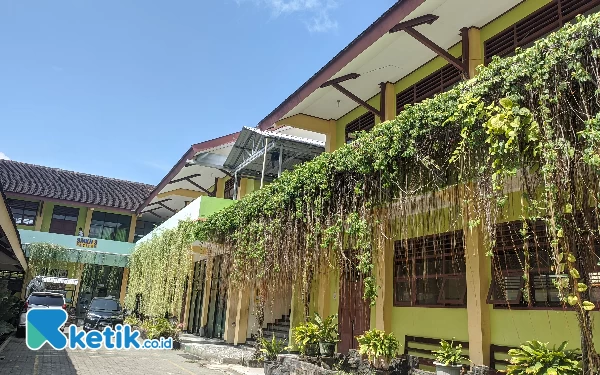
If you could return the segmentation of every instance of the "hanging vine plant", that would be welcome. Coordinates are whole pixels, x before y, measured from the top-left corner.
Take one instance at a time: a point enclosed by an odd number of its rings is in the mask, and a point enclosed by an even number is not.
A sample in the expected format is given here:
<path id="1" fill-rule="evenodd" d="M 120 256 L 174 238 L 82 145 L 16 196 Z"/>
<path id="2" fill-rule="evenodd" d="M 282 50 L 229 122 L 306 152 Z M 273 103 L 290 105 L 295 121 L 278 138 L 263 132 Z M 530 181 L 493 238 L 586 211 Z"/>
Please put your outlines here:
<path id="1" fill-rule="evenodd" d="M 598 211 L 600 204 L 600 14 L 594 14 L 566 27 L 507 59 L 495 58 L 489 66 L 481 68 L 477 77 L 433 98 L 406 108 L 393 120 L 383 123 L 332 153 L 325 153 L 291 171 L 284 172 L 278 180 L 217 213 L 204 222 L 186 223 L 176 229 L 165 232 L 137 248 L 132 257 L 133 292 L 143 294 L 144 309 L 154 314 L 179 310 L 186 270 L 190 269 L 189 242 L 199 240 L 212 250 L 230 258 L 230 280 L 234 283 L 260 281 L 265 288 L 274 290 L 283 285 L 300 285 L 306 308 L 315 273 L 335 267 L 346 268 L 353 263 L 348 251 L 355 251 L 364 284 L 365 298 L 373 303 L 377 298 L 376 274 L 392 239 L 405 239 L 457 228 L 482 226 L 486 251 L 490 255 L 495 241 L 496 223 L 508 200 L 507 185 L 516 185 L 523 194 L 522 219 L 525 224 L 533 219 L 545 221 L 551 245 L 551 258 L 562 302 L 576 311 L 581 332 L 584 367 L 588 373 L 598 373 L 600 365 L 594 346 L 590 310 L 596 308 L 589 295 L 590 268 L 597 262 L 594 244 L 600 240 Z"/>
<path id="2" fill-rule="evenodd" d="M 66 270 L 72 275 L 78 265 L 70 260 L 71 250 L 59 245 L 47 243 L 34 243 L 27 245 L 28 255 L 28 264 L 29 270 L 33 276 L 45 276 L 50 271 L 54 269 L 61 270 Z"/>

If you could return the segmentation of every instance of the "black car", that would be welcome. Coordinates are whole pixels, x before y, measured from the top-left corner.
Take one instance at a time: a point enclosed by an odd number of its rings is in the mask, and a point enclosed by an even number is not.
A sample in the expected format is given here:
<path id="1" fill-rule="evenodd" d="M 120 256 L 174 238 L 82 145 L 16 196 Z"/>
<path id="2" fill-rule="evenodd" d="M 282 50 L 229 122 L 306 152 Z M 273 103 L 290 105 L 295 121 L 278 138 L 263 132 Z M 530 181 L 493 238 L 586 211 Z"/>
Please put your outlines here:
<path id="1" fill-rule="evenodd" d="M 83 327 L 85 331 L 94 330 L 98 330 L 102 331 L 104 327 L 109 326 L 113 328 L 118 324 L 123 324 L 124 315 L 119 302 L 117 299 L 110 297 L 96 297 L 92 299 L 85 317 Z"/>

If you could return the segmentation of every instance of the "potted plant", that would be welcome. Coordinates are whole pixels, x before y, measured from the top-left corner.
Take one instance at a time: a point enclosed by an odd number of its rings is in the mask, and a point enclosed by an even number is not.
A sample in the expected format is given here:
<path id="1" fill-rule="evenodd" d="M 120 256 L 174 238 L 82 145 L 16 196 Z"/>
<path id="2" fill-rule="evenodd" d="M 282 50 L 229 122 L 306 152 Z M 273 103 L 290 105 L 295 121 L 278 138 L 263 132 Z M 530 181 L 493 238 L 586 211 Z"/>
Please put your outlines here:
<path id="1" fill-rule="evenodd" d="M 314 322 L 308 321 L 306 323 L 298 325 L 297 327 L 293 328 L 292 332 L 295 343 L 299 350 L 301 354 L 310 357 L 314 357 L 318 355 L 319 349 L 319 336 L 318 334 L 319 330 L 317 325 Z"/>
<path id="2" fill-rule="evenodd" d="M 357 340 L 359 344 L 359 353 L 362 355 L 367 357 L 370 363 L 375 369 L 385 371 L 389 370 L 390 364 L 393 358 L 397 356 L 400 345 L 398 341 L 392 333 L 386 335 L 384 331 L 372 329 L 357 337 Z"/>
<path id="3" fill-rule="evenodd" d="M 460 344 L 455 347 L 453 341 L 449 342 L 442 340 L 440 342 L 441 349 L 433 352 L 435 355 L 436 375 L 460 375 L 462 367 L 461 361 L 467 360 L 462 356 L 462 345 Z"/>
<path id="4" fill-rule="evenodd" d="M 274 333 L 270 341 L 265 339 L 263 336 L 259 338 L 260 351 L 262 354 L 262 359 L 264 363 L 264 370 L 265 374 L 270 373 L 271 368 L 273 364 L 277 359 L 278 355 L 283 352 L 285 346 L 284 342 L 276 339 Z"/>
<path id="5" fill-rule="evenodd" d="M 335 350 L 336 344 L 338 341 L 338 324 L 334 321 L 337 317 L 337 314 L 328 317 L 324 319 L 316 312 L 314 322 L 316 324 L 318 331 L 317 333 L 319 341 L 319 347 L 321 355 L 327 357 L 333 357 Z"/>
<path id="6" fill-rule="evenodd" d="M 517 349 L 512 349 L 507 353 L 511 356 L 510 363 L 507 367 L 507 375 L 540 375 L 544 374 L 567 375 L 576 375 L 581 374 L 581 354 L 575 350 L 565 350 L 568 342 L 564 342 L 557 348 L 548 349 L 548 343 L 542 343 L 538 341 L 528 341 Z"/>

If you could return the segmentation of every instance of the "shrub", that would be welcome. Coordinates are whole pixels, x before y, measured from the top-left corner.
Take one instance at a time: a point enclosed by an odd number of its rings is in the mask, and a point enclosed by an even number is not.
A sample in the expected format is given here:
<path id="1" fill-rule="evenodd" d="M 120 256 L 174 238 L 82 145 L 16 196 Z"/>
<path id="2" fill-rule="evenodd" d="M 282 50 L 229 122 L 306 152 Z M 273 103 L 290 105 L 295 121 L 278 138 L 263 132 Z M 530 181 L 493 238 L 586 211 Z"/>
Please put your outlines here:
<path id="1" fill-rule="evenodd" d="M 338 324 L 334 321 L 337 317 L 337 314 L 328 317 L 324 319 L 317 313 L 315 313 L 314 323 L 316 324 L 317 328 L 317 334 L 319 342 L 330 343 L 334 343 L 338 341 Z"/>
<path id="2" fill-rule="evenodd" d="M 276 339 L 274 333 L 270 341 L 265 339 L 264 337 L 260 337 L 259 341 L 260 343 L 260 350 L 263 355 L 262 359 L 266 361 L 275 361 L 278 354 L 282 353 L 285 347 L 285 343 L 282 341 Z"/>
<path id="3" fill-rule="evenodd" d="M 306 353 L 307 346 L 314 345 L 318 344 L 319 340 L 319 329 L 318 325 L 313 322 L 309 321 L 294 328 L 293 328 L 292 332 L 295 343 L 299 350 L 301 354 L 305 355 Z"/>
<path id="4" fill-rule="evenodd" d="M 463 360 L 467 360 L 462 355 L 462 345 L 460 344 L 454 347 L 453 341 L 450 343 L 442 339 L 440 342 L 441 350 L 431 352 L 435 354 L 435 361 L 445 366 L 451 366 L 460 365 Z"/>
<path id="5" fill-rule="evenodd" d="M 581 355 L 577 350 L 565 350 L 568 342 L 564 342 L 557 348 L 548 348 L 548 343 L 542 343 L 538 341 L 528 341 L 517 349 L 511 349 L 509 352 L 511 364 L 507 366 L 507 375 L 577 375 L 581 374 L 581 366 L 580 368 Z"/>
<path id="6" fill-rule="evenodd" d="M 386 335 L 384 331 L 372 329 L 357 337 L 357 340 L 359 344 L 359 353 L 362 355 L 366 355 L 370 363 L 376 368 L 387 369 L 392 359 L 398 355 L 400 345 L 398 341 L 392 333 Z"/>

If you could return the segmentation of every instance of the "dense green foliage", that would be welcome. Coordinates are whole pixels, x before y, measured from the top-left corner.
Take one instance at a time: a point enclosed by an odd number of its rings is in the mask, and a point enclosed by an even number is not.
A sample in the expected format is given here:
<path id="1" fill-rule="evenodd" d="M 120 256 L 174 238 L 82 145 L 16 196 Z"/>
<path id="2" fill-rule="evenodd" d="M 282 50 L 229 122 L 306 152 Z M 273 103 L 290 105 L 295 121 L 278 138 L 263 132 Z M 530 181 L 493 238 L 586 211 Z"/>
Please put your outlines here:
<path id="1" fill-rule="evenodd" d="M 186 221 L 180 223 L 178 227 L 165 230 L 142 243 L 137 244 L 130 258 L 130 269 L 128 290 L 124 304 L 131 310 L 138 308 L 138 312 L 151 317 L 162 317 L 167 313 L 172 316 L 178 317 L 181 312 L 183 298 L 188 276 L 193 265 L 192 258 L 191 244 L 193 241 L 191 237 L 192 222 Z M 139 305 L 136 304 L 139 296 Z"/>
<path id="2" fill-rule="evenodd" d="M 461 344 L 454 346 L 454 342 L 448 342 L 444 340 L 440 340 L 440 349 L 432 352 L 435 356 L 435 361 L 445 366 L 451 366 L 460 365 L 462 361 L 467 360 L 462 354 L 462 346 Z"/>
<path id="3" fill-rule="evenodd" d="M 265 361 L 275 361 L 278 355 L 282 353 L 285 347 L 285 343 L 281 340 L 277 340 L 273 333 L 272 339 L 268 340 L 261 336 L 259 339 L 260 350 L 262 354 L 262 359 Z"/>
<path id="4" fill-rule="evenodd" d="M 298 325 L 292 328 L 292 336 L 294 340 L 294 344 L 302 355 L 310 354 L 309 352 L 317 350 L 320 337 L 319 336 L 319 326 L 310 320 L 306 322 Z"/>
<path id="5" fill-rule="evenodd" d="M 314 323 L 316 324 L 318 331 L 319 342 L 328 343 L 335 343 L 339 341 L 338 338 L 339 337 L 338 330 L 337 314 L 331 315 L 323 319 L 318 313 L 315 313 L 314 319 Z"/>
<path id="6" fill-rule="evenodd" d="M 563 342 L 559 348 L 548 348 L 548 343 L 543 343 L 536 341 L 530 341 L 522 345 L 517 349 L 511 349 L 509 352 L 511 364 L 507 368 L 507 375 L 576 375 L 581 374 L 580 359 L 581 361 L 581 353 L 570 350 L 565 350 L 568 342 Z"/>

